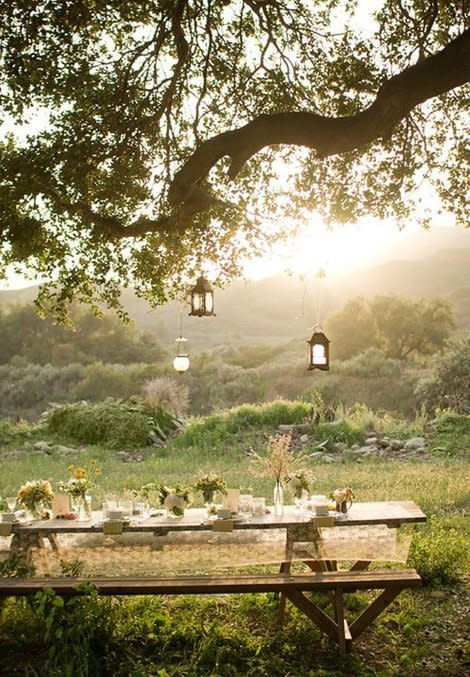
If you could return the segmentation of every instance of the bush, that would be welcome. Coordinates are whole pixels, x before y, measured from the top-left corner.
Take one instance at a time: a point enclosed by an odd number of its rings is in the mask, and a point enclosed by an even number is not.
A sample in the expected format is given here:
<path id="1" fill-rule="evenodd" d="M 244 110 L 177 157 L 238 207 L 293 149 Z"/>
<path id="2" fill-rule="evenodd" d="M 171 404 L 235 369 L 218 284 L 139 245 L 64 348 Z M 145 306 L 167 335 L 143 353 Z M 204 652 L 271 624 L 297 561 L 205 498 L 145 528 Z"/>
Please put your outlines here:
<path id="1" fill-rule="evenodd" d="M 154 435 L 161 439 L 166 439 L 169 433 L 179 428 L 179 422 L 169 413 L 157 408 L 153 409 L 139 403 L 108 401 L 103 403 L 91 404 L 83 402 L 55 407 L 45 415 L 44 420 L 49 431 L 72 439 L 85 444 L 104 444 L 114 448 L 133 446 L 143 446 L 149 443 Z"/>
<path id="2" fill-rule="evenodd" d="M 437 453 L 442 453 L 449 456 L 456 457 L 460 456 L 464 457 L 468 456 L 468 450 L 470 447 L 470 415 L 459 415 L 455 413 L 445 412 L 432 422 L 431 426 L 431 449 Z"/>
<path id="3" fill-rule="evenodd" d="M 202 441 L 206 442 L 210 441 L 215 442 L 224 440 L 232 434 L 249 429 L 258 428 L 271 429 L 276 428 L 281 424 L 293 424 L 302 422 L 311 417 L 312 411 L 312 406 L 304 402 L 292 402 L 279 400 L 279 401 L 257 405 L 251 405 L 245 404 L 218 415 L 208 416 L 202 419 L 196 419 L 190 422 L 185 430 L 182 442 L 187 445 L 193 445 Z"/>
<path id="4" fill-rule="evenodd" d="M 364 430 L 357 426 L 349 423 L 343 420 L 330 423 L 320 423 L 315 431 L 315 438 L 319 443 L 326 442 L 330 445 L 337 442 L 342 442 L 350 446 L 354 444 L 362 444 L 364 441 Z"/>
<path id="5" fill-rule="evenodd" d="M 427 524 L 414 533 L 408 560 L 409 564 L 414 567 L 422 578 L 424 583 L 433 584 L 452 584 L 457 582 L 461 579 L 467 555 L 467 544 L 464 536 L 445 521 L 439 521 L 434 515 Z"/>
<path id="6" fill-rule="evenodd" d="M 416 389 L 416 394 L 425 404 L 430 411 L 436 408 L 450 408 L 462 414 L 470 413 L 470 335 L 447 342 L 445 350 L 439 360 L 435 360 L 432 374 L 429 378 L 421 380 Z"/>

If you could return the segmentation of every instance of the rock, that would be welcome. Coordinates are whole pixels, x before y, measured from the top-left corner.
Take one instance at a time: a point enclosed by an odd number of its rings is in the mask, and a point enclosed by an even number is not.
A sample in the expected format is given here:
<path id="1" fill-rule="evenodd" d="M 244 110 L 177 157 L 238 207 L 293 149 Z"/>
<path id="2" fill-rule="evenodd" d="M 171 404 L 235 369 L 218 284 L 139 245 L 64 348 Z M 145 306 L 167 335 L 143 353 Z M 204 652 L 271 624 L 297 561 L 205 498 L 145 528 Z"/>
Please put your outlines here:
<path id="1" fill-rule="evenodd" d="M 35 443 L 34 444 L 33 449 L 37 451 L 41 451 L 44 452 L 49 451 L 51 450 L 51 446 L 48 442 L 44 441 L 39 441 Z"/>
<path id="2" fill-rule="evenodd" d="M 382 449 L 389 447 L 390 441 L 388 437 L 383 437 L 385 438 L 380 438 L 377 443 L 378 446 Z"/>
<path id="3" fill-rule="evenodd" d="M 365 433 L 365 437 L 368 438 L 377 437 L 377 432 L 373 431 L 368 431 Z"/>
<path id="4" fill-rule="evenodd" d="M 369 452 L 370 451 L 370 447 L 366 446 L 364 446 L 357 449 L 357 453 L 364 454 Z"/>
<path id="5" fill-rule="evenodd" d="M 417 454 L 423 454 L 427 453 L 428 450 L 426 446 L 425 448 L 424 446 L 416 449 L 415 452 Z"/>
<path id="6" fill-rule="evenodd" d="M 278 431 L 284 433 L 291 432 L 295 429 L 295 425 L 293 424 L 280 424 L 278 427 Z"/>
<path id="7" fill-rule="evenodd" d="M 351 450 L 354 451 L 355 451 L 360 449 L 360 445 L 356 444 L 355 444 L 351 446 Z"/>
<path id="8" fill-rule="evenodd" d="M 351 448 L 350 452 L 357 456 L 359 456 L 369 451 L 369 447 L 359 448 L 356 444 L 356 448 Z"/>
<path id="9" fill-rule="evenodd" d="M 425 447 L 426 443 L 425 439 L 422 437 L 415 437 L 417 438 L 408 439 L 410 440 L 406 441 L 404 446 L 405 450 L 411 450 L 420 448 Z"/>
<path id="10" fill-rule="evenodd" d="M 319 451 L 318 451 L 310 454 L 309 457 L 310 458 L 313 460 L 319 460 L 323 457 L 323 453 Z"/>
<path id="11" fill-rule="evenodd" d="M 301 434 L 300 441 L 303 445 L 304 444 L 308 443 L 309 439 L 310 439 L 308 434 L 303 434 L 302 436 Z"/>
<path id="12" fill-rule="evenodd" d="M 78 453 L 76 448 L 69 447 L 62 445 L 57 445 L 55 448 L 56 452 L 61 455 L 65 456 L 74 454 Z"/>
<path id="13" fill-rule="evenodd" d="M 341 442 L 336 442 L 333 446 L 334 451 L 338 453 L 342 453 L 347 449 L 347 445 L 345 443 Z"/>
<path id="14" fill-rule="evenodd" d="M 393 450 L 399 450 L 403 448 L 405 444 L 405 442 L 401 440 L 396 439 L 392 439 L 390 442 L 390 445 Z"/>
<path id="15" fill-rule="evenodd" d="M 367 437 L 365 441 L 365 444 L 368 446 L 375 446 L 377 445 L 379 441 L 377 437 Z"/>
<path id="16" fill-rule="evenodd" d="M 323 462 L 328 463 L 332 463 L 336 460 L 331 455 L 327 454 L 323 454 L 322 459 Z"/>

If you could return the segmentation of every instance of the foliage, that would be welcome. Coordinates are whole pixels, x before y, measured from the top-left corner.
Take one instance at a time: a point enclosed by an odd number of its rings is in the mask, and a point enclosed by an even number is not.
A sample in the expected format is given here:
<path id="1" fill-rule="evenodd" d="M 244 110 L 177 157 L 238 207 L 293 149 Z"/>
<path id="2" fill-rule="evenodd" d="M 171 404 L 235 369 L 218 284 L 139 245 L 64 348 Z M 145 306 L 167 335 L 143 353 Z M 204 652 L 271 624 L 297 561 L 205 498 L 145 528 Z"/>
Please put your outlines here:
<path id="1" fill-rule="evenodd" d="M 470 446 L 470 415 L 461 415 L 447 411 L 443 411 L 430 425 L 431 448 L 434 453 L 449 457 L 468 457 Z"/>
<path id="2" fill-rule="evenodd" d="M 244 369 L 248 369 L 258 367 L 269 362 L 275 357 L 282 353 L 284 347 L 278 346 L 254 345 L 256 346 L 244 346 L 232 351 L 229 351 L 223 356 L 226 363 L 240 367 Z"/>
<path id="3" fill-rule="evenodd" d="M 445 350 L 438 360 L 434 363 L 431 375 L 423 379 L 417 384 L 416 393 L 420 401 L 424 402 L 430 412 L 435 408 L 446 409 L 452 409 L 459 413 L 470 413 L 470 336 L 453 339 L 448 342 Z"/>
<path id="4" fill-rule="evenodd" d="M 125 325 L 115 316 L 108 313 L 96 315 L 89 310 L 74 306 L 71 313 L 71 320 L 68 326 L 54 324 L 50 318 L 41 318 L 33 304 L 8 306 L 0 315 L 0 364 L 8 363 L 14 358 L 21 358 L 27 363 L 46 365 L 63 366 L 75 363 L 88 364 L 96 362 L 127 364 L 135 362 L 152 362 L 160 360 L 166 355 L 165 351 L 152 334 L 140 334 L 133 325 Z"/>
<path id="5" fill-rule="evenodd" d="M 187 445 L 193 444 L 200 440 L 211 441 L 221 441 L 240 431 L 258 427 L 271 429 L 283 424 L 299 423 L 304 421 L 313 414 L 311 405 L 301 402 L 278 401 L 257 405 L 241 405 L 221 414 L 216 414 L 202 418 L 189 421 L 182 436 L 181 443 Z"/>
<path id="6" fill-rule="evenodd" d="M 422 578 L 423 582 L 436 585 L 453 584 L 461 580 L 465 562 L 468 555 L 468 544 L 464 536 L 455 528 L 443 521 L 439 520 L 433 515 L 427 525 L 414 532 L 409 555 L 409 564 L 415 568 Z"/>
<path id="7" fill-rule="evenodd" d="M 189 404 L 189 391 L 186 385 L 178 383 L 167 377 L 157 377 L 145 382 L 142 389 L 143 391 L 144 400 L 149 406 L 158 407 L 171 412 L 178 418 L 181 418 L 187 409 Z"/>
<path id="8" fill-rule="evenodd" d="M 39 302 L 46 311 L 52 304 L 61 318 L 73 296 L 94 303 L 104 298 L 111 304 L 119 303 L 120 282 L 159 302 L 195 276 L 201 258 L 215 264 L 220 280 L 234 274 L 245 255 L 252 255 L 287 226 L 265 225 L 269 213 L 281 224 L 315 206 L 326 219 L 340 221 L 372 214 L 379 218 L 393 216 L 402 221 L 416 215 L 428 222 L 421 185 L 431 181 L 446 208 L 466 222 L 465 158 L 465 91 L 458 87 L 469 79 L 464 57 L 468 38 L 468 8 L 458 0 L 430 4 L 417 0 L 404 4 L 384 0 L 365 34 L 355 0 L 240 2 L 202 2 L 195 12 L 192 3 L 149 1 L 145 3 L 36 3 L 33 15 L 28 2 L 2 0 L 0 34 L 2 113 L 10 131 L 0 145 L 1 193 L 2 273 L 12 263 L 46 279 Z M 276 159 L 289 159 L 293 175 L 277 177 Z M 204 185 L 209 170 L 215 188 Z"/>
<path id="9" fill-rule="evenodd" d="M 450 304 L 445 300 L 439 298 L 414 300 L 393 295 L 376 296 L 369 301 L 359 298 L 350 299 L 343 308 L 328 319 L 327 328 L 336 356 L 341 359 L 354 357 L 365 350 L 377 361 L 379 353 L 370 351 L 371 348 L 380 348 L 386 357 L 402 360 L 413 354 L 430 355 L 441 349 L 455 327 Z M 387 364 L 392 369 L 392 362 Z"/>
<path id="10" fill-rule="evenodd" d="M 378 377 L 399 378 L 403 373 L 403 362 L 395 358 L 388 357 L 380 349 L 370 347 L 356 355 L 335 365 L 338 372 L 347 376 L 360 377 L 367 379 L 373 379 Z"/>
<path id="11" fill-rule="evenodd" d="M 107 401 L 103 403 L 91 404 L 84 402 L 54 407 L 44 415 L 44 422 L 48 431 L 87 444 L 105 444 L 111 447 L 144 446 L 150 442 L 152 436 L 163 440 L 167 439 L 168 435 L 177 430 L 179 425 L 176 419 L 169 413 L 157 408 L 151 408 L 135 402 Z"/>
<path id="12" fill-rule="evenodd" d="M 14 553 L 9 553 L 8 556 L 0 561 L 0 578 L 23 577 L 32 576 L 35 572 L 34 564 L 25 562 L 25 558 L 22 554 Z"/>
<path id="13" fill-rule="evenodd" d="M 320 423 L 315 430 L 315 439 L 320 443 L 327 442 L 330 447 L 333 443 L 342 442 L 350 446 L 354 444 L 362 444 L 364 441 L 364 429 L 359 427 L 356 425 L 345 420 L 339 421 Z"/>

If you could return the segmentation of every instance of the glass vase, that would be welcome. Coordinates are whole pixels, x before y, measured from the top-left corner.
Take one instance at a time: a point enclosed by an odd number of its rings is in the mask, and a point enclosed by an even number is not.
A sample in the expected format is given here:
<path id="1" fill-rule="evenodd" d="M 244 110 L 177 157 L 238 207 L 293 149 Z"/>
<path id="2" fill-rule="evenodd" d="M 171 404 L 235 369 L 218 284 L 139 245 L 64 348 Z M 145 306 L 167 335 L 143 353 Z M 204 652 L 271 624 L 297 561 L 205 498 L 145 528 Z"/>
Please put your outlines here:
<path id="1" fill-rule="evenodd" d="M 79 521 L 87 521 L 91 519 L 91 505 L 92 499 L 90 495 L 80 495 L 72 499 L 72 504 L 73 512 L 77 513 Z"/>
<path id="2" fill-rule="evenodd" d="M 284 506 L 284 493 L 283 488 L 281 482 L 276 482 L 274 488 L 273 499 L 274 515 L 279 516 L 283 516 Z"/>

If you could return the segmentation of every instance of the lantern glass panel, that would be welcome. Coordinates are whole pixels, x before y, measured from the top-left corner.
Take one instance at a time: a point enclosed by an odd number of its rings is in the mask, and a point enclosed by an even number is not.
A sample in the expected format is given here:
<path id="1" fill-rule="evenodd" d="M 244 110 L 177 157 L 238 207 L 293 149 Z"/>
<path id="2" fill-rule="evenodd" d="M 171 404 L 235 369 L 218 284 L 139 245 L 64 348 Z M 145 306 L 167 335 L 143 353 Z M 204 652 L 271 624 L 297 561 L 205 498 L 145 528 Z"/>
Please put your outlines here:
<path id="1" fill-rule="evenodd" d="M 312 347 L 312 364 L 317 365 L 325 365 L 327 361 L 325 353 L 325 346 L 321 344 L 314 344 Z"/>
<path id="2" fill-rule="evenodd" d="M 199 293 L 195 292 L 193 292 L 192 297 L 192 310 L 195 311 L 199 311 L 201 307 L 201 297 Z"/>
<path id="3" fill-rule="evenodd" d="M 205 309 L 206 313 L 212 313 L 213 311 L 213 292 L 211 291 L 207 291 L 209 292 L 205 292 Z"/>

